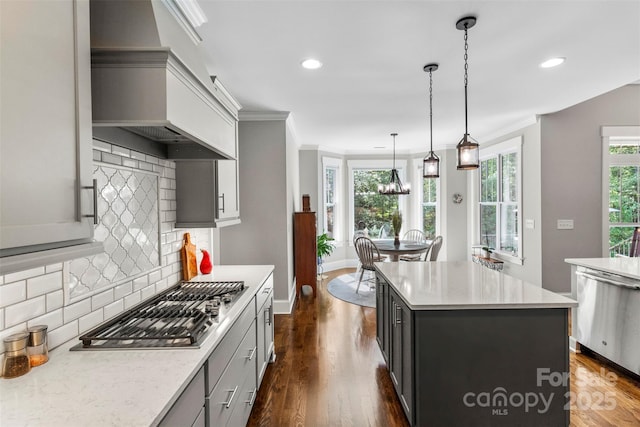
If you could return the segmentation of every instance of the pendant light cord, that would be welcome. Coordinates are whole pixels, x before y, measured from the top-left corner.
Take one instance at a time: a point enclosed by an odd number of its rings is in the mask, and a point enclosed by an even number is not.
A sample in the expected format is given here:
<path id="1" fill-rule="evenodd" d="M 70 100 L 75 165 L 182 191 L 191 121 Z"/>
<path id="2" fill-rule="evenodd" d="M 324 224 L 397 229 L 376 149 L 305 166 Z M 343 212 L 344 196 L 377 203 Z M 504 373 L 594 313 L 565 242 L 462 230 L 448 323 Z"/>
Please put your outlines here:
<path id="1" fill-rule="evenodd" d="M 429 101 L 430 123 L 430 154 L 433 154 L 433 146 L 432 144 L 433 140 L 432 129 L 432 120 L 433 116 L 432 109 L 432 97 L 433 99 L 432 90 L 432 70 L 429 70 Z"/>
<path id="2" fill-rule="evenodd" d="M 465 137 L 468 133 L 468 118 L 467 120 L 468 114 L 467 97 L 468 75 L 468 41 L 467 43 L 468 37 L 467 31 L 469 26 L 465 23 L 464 38 L 464 63 L 465 61 L 464 70 L 464 83 L 465 105 Z"/>

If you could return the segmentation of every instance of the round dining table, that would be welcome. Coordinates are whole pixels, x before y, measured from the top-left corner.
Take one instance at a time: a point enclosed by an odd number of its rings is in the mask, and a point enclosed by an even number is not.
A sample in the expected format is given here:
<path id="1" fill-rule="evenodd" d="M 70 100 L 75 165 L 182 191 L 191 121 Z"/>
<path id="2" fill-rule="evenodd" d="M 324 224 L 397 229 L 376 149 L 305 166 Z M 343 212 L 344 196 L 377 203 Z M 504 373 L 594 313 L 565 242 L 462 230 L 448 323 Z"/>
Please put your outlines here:
<path id="1" fill-rule="evenodd" d="M 395 245 L 393 239 L 372 239 L 381 254 L 385 254 L 390 256 L 391 261 L 398 261 L 401 255 L 414 254 L 425 252 L 430 248 L 432 241 L 428 240 L 423 242 L 419 242 L 406 240 L 401 240 L 399 245 Z"/>

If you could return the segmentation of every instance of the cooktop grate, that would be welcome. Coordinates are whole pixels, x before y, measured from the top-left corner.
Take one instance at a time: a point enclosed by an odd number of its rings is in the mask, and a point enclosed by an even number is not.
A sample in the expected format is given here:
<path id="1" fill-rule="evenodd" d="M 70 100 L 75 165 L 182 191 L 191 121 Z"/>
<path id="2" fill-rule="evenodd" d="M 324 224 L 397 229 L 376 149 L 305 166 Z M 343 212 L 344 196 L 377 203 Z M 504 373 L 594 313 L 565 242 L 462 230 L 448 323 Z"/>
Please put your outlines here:
<path id="1" fill-rule="evenodd" d="M 243 281 L 217 281 L 199 282 L 183 281 L 177 285 L 136 306 L 81 336 L 82 348 L 105 348 L 188 347 L 194 346 L 214 322 L 210 310 L 205 309 L 205 305 L 209 305 L 212 300 L 220 298 L 223 303 L 229 303 L 245 289 Z"/>

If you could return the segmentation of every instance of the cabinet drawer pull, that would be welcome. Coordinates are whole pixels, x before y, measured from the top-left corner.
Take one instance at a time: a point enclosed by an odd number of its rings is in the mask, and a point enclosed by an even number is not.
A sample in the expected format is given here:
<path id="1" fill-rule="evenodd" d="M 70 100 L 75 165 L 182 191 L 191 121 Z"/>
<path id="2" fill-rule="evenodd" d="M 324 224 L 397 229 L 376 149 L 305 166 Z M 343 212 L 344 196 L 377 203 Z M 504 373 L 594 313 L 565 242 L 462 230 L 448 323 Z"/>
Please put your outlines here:
<path id="1" fill-rule="evenodd" d="M 265 323 L 267 323 L 269 325 L 273 324 L 272 323 L 272 306 L 271 306 L 264 312 L 265 314 Z"/>
<path id="2" fill-rule="evenodd" d="M 93 179 L 92 186 L 84 186 L 81 188 L 86 189 L 92 189 L 93 191 L 93 214 L 91 214 L 81 215 L 84 217 L 92 217 L 94 225 L 98 225 L 98 202 L 97 198 L 98 196 L 97 179 Z"/>
<path id="3" fill-rule="evenodd" d="M 221 208 L 218 209 L 224 213 L 225 211 L 225 200 L 224 193 L 223 193 L 219 196 L 218 197 L 222 199 Z"/>
<path id="4" fill-rule="evenodd" d="M 395 307 L 396 318 L 395 323 L 397 324 L 401 324 L 402 322 L 402 311 L 401 306 L 397 305 Z M 398 310 L 400 310 L 400 316 L 398 316 Z"/>
<path id="5" fill-rule="evenodd" d="M 268 294 L 271 290 L 270 286 L 269 288 L 265 288 L 262 293 L 264 294 Z"/>
<path id="6" fill-rule="evenodd" d="M 222 402 L 222 405 L 224 405 L 226 409 L 230 408 L 232 402 L 234 398 L 238 388 L 238 386 L 237 386 L 232 390 L 228 390 L 229 392 L 233 392 L 232 393 L 228 401 L 226 402 Z"/>
<path id="7" fill-rule="evenodd" d="M 254 347 L 251 351 L 249 355 L 244 358 L 247 358 L 248 360 L 252 360 L 256 352 L 257 348 L 258 347 Z"/>
<path id="8" fill-rule="evenodd" d="M 254 388 L 254 390 L 252 392 L 250 400 L 244 402 L 247 403 L 251 406 L 253 406 L 254 403 L 257 395 L 257 388 Z"/>

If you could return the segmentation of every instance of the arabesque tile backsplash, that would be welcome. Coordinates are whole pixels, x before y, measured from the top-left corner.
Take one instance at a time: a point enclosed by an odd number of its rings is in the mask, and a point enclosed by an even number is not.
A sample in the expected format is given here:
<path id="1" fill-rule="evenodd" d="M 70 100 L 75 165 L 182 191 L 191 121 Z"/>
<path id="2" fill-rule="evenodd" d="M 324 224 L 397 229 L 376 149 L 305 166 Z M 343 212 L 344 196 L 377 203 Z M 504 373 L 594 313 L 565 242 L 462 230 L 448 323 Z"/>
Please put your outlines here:
<path id="1" fill-rule="evenodd" d="M 0 338 L 38 324 L 48 324 L 49 347 L 53 348 L 81 334 L 130 307 L 179 282 L 181 273 L 180 251 L 184 232 L 190 232 L 192 239 L 199 248 L 211 248 L 211 229 L 175 229 L 176 209 L 175 184 L 175 163 L 100 141 L 94 141 L 94 175 L 98 180 L 100 189 L 99 206 L 100 224 L 96 226 L 95 239 L 105 243 L 105 253 L 89 257 L 0 276 Z"/>

